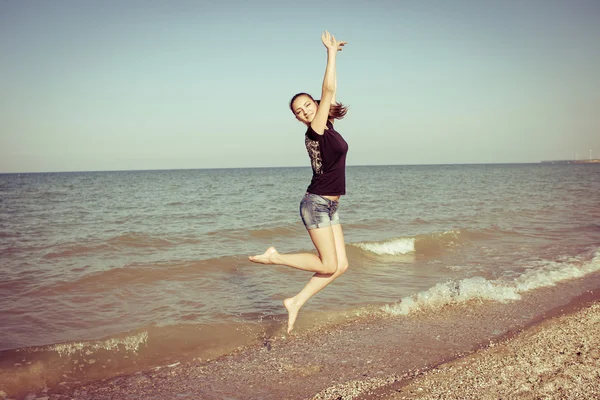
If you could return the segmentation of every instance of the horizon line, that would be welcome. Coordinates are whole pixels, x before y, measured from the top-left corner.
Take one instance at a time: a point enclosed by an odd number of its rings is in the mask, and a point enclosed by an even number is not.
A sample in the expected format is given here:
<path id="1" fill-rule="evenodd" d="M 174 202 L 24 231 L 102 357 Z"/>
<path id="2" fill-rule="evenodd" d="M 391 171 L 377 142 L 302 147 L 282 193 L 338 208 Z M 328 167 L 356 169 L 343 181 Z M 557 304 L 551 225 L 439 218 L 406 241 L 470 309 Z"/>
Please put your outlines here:
<path id="1" fill-rule="evenodd" d="M 66 170 L 44 171 L 30 171 L 8 172 L 0 172 L 0 175 L 29 174 L 73 173 L 113 172 L 146 172 L 169 171 L 213 170 L 224 170 L 247 169 L 270 169 L 293 168 L 304 168 L 311 169 L 310 165 L 302 165 L 298 166 L 262 166 L 240 167 L 209 167 L 185 168 L 131 169 L 97 170 Z M 396 166 L 445 166 L 468 165 L 517 165 L 540 164 L 545 161 L 538 161 L 536 162 L 495 162 L 483 163 L 479 162 L 465 163 L 413 164 L 361 164 L 347 165 L 346 168 L 359 167 L 373 167 Z M 570 161 L 568 160 L 553 160 L 556 161 Z"/>

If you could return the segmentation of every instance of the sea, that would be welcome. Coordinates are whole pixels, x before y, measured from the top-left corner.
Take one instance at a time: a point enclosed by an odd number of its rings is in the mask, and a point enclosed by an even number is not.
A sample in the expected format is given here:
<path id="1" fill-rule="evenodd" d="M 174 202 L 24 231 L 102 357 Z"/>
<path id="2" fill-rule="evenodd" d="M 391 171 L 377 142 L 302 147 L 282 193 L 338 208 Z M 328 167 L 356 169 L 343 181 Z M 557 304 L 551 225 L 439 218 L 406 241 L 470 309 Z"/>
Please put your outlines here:
<path id="1" fill-rule="evenodd" d="M 42 173 L 0 174 L 0 390 L 8 396 L 90 382 L 192 359 L 205 362 L 263 342 L 265 338 L 286 336 L 287 315 L 281 301 L 298 293 L 312 274 L 283 266 L 254 264 L 247 259 L 274 245 L 282 253 L 316 252 L 299 216 L 299 203 L 311 178 L 311 167 Z M 390 318 L 432 319 L 442 309 L 514 304 L 509 321 L 534 321 L 550 310 L 600 288 L 600 164 L 539 164 L 425 165 L 355 166 L 347 167 L 347 194 L 341 198 L 339 209 L 350 267 L 347 272 L 310 300 L 300 312 L 295 331 L 325 330 L 349 319 Z M 478 311 L 481 326 L 492 323 L 492 317 Z M 446 325 L 460 323 L 460 315 L 452 321 L 440 321 Z M 459 340 L 467 342 L 472 339 L 465 333 Z"/>

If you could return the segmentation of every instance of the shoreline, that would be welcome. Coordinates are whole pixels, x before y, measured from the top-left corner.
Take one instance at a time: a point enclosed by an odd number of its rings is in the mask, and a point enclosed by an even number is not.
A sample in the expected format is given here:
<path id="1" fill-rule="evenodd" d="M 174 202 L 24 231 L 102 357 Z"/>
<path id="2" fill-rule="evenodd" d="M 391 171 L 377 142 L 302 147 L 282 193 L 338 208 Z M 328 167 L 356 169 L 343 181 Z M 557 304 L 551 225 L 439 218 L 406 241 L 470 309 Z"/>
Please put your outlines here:
<path id="1" fill-rule="evenodd" d="M 351 398 L 359 400 L 442 399 L 464 399 L 469 398 L 492 399 L 504 398 L 511 399 L 567 399 L 600 398 L 600 302 L 596 300 L 593 304 L 587 304 L 581 309 L 550 318 L 513 334 L 498 342 L 492 342 L 487 346 L 468 355 L 411 376 L 397 377 L 394 381 Z M 314 396 L 315 400 L 322 397 Z"/>
<path id="2" fill-rule="evenodd" d="M 426 318 L 366 317 L 345 321 L 335 327 L 300 333 L 292 337 L 271 337 L 261 345 L 251 346 L 212 360 L 194 360 L 190 362 L 175 362 L 169 365 L 76 386 L 46 389 L 33 398 L 31 394 L 11 397 L 16 399 L 75 400 L 125 398 L 132 400 L 174 398 L 205 399 L 336 399 L 423 398 L 420 390 L 411 395 L 411 384 L 424 388 L 423 378 L 435 375 L 440 371 L 449 371 L 452 390 L 456 392 L 455 378 L 458 364 L 469 363 L 492 349 L 500 349 L 523 336 L 549 325 L 559 330 L 570 321 L 576 323 L 581 313 L 590 313 L 600 322 L 600 290 L 594 290 L 574 299 L 569 303 L 542 311 L 539 316 L 507 329 L 500 334 L 491 334 L 492 330 L 507 322 L 501 320 L 497 326 L 481 328 L 476 318 L 484 312 L 496 317 L 516 312 L 522 305 L 518 302 L 510 304 L 468 304 L 463 307 L 447 307 Z M 462 315 L 468 317 L 472 311 L 474 319 L 471 325 L 449 325 L 434 338 L 422 334 L 434 329 L 444 322 L 454 321 Z M 595 325 L 595 332 L 585 327 L 586 337 L 600 337 L 600 326 Z M 466 346 L 456 339 L 468 335 L 476 341 Z M 419 332 L 411 332 L 417 327 L 421 328 Z M 445 395 L 440 398 L 453 398 Z"/>

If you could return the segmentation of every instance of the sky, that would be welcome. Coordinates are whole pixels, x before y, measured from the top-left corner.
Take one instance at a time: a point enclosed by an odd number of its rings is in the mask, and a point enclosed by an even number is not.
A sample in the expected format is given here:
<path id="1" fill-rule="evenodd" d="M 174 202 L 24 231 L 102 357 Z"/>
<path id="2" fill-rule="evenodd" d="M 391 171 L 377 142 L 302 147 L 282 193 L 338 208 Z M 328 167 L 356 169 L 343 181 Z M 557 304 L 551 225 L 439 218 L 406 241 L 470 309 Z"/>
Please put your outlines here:
<path id="1" fill-rule="evenodd" d="M 309 92 L 319 99 L 326 62 L 326 51 L 319 37 L 325 29 L 348 43 L 337 58 L 338 100 L 350 107 L 347 116 L 335 126 L 349 144 L 347 165 L 493 163 L 522 163 L 564 159 L 600 157 L 600 2 L 596 0 L 423 0 L 167 1 L 0 0 L 0 173 L 116 170 L 310 166 L 304 143 L 305 128 L 290 112 L 288 102 L 296 92 Z"/>

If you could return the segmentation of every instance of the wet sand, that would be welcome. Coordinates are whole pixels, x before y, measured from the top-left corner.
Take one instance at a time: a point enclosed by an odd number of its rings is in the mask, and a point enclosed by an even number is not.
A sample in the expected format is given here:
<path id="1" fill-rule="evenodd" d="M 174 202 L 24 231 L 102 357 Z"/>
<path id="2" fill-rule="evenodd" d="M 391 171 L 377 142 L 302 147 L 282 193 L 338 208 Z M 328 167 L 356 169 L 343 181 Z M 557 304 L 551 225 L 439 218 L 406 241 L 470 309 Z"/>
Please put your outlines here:
<path id="1" fill-rule="evenodd" d="M 504 323 L 503 316 L 515 311 L 519 304 L 497 305 L 495 309 L 486 306 L 485 313 L 494 313 L 498 324 L 489 326 L 449 323 L 476 306 L 451 307 L 429 318 L 362 318 L 345 322 L 332 329 L 300 333 L 290 339 L 277 336 L 266 339 L 263 343 L 214 360 L 196 360 L 185 363 L 177 363 L 134 374 L 81 385 L 48 390 L 21 398 L 50 400 L 157 399 L 384 399 L 547 398 L 600 398 L 600 304 L 597 300 L 593 303 L 580 304 L 565 315 L 552 316 L 547 320 L 500 333 L 490 343 L 489 339 Z M 473 341 L 462 346 L 460 338 L 468 334 Z M 433 332 L 429 337 L 425 332 Z"/>
<path id="2" fill-rule="evenodd" d="M 575 313 L 551 319 L 498 343 L 490 343 L 488 347 L 473 354 L 442 365 L 413 377 L 400 377 L 394 382 L 353 398 L 362 400 L 383 399 L 546 399 L 600 399 L 600 303 L 596 303 Z"/>

